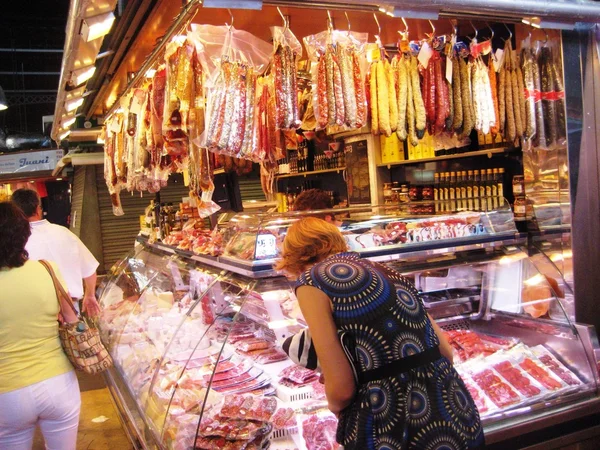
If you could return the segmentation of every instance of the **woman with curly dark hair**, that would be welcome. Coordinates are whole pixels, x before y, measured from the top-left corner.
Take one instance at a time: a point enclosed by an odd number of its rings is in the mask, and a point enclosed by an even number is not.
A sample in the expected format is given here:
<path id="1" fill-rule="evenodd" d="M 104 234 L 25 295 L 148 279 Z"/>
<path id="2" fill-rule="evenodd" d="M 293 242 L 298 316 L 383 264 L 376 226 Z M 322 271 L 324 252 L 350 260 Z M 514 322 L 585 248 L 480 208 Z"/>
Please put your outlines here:
<path id="1" fill-rule="evenodd" d="M 35 427 L 39 424 L 48 450 L 75 450 L 80 408 L 80 391 L 73 367 L 63 352 L 59 338 L 57 319 L 60 309 L 52 278 L 41 262 L 29 260 L 25 245 L 31 233 L 29 223 L 19 208 L 11 203 L 0 203 L 0 450 L 24 450 L 32 448 Z M 65 313 L 65 320 L 72 323 L 78 318 L 70 311 Z M 51 263 L 61 283 L 65 285 L 55 264 Z"/>

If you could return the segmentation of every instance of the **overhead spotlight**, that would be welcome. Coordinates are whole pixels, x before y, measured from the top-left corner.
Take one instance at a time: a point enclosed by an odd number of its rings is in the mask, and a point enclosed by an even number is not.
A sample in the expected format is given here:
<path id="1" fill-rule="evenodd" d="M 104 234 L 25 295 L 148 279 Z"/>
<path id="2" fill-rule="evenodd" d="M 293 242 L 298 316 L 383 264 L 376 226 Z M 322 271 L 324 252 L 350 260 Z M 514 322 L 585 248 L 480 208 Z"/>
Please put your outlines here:
<path id="1" fill-rule="evenodd" d="M 74 86 L 78 86 L 87 81 L 95 74 L 96 67 L 92 65 L 93 66 L 84 67 L 73 71 L 71 75 L 71 84 Z"/>
<path id="2" fill-rule="evenodd" d="M 2 110 L 6 110 L 8 107 L 8 102 L 4 92 L 1 86 L 0 87 L 0 111 Z"/>
<path id="3" fill-rule="evenodd" d="M 92 17 L 83 19 L 81 30 L 81 35 L 86 42 L 89 42 L 104 36 L 109 33 L 115 18 L 114 14 L 111 12 L 102 14 Z"/>
<path id="4" fill-rule="evenodd" d="M 67 112 L 69 112 L 74 111 L 82 105 L 84 101 L 84 99 L 80 97 L 81 98 L 75 98 L 66 102 L 66 107 L 65 105 Z"/>

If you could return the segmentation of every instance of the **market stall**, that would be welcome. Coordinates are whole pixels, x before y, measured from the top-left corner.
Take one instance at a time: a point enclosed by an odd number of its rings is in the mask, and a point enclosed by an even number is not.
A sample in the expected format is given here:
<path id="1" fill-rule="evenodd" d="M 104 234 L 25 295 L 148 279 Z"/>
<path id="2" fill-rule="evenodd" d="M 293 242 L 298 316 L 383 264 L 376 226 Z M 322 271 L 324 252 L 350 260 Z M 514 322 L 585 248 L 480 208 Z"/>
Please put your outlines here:
<path id="1" fill-rule="evenodd" d="M 140 248 L 115 266 L 101 297 L 105 307 L 100 327 L 118 365 L 110 375 L 111 388 L 139 446 L 154 448 L 211 448 L 226 443 L 234 448 L 261 448 L 268 438 L 273 448 L 311 448 L 310 438 L 330 442 L 335 419 L 325 413 L 314 374 L 291 369 L 278 348 L 281 338 L 303 325 L 288 283 L 270 269 L 286 229 L 300 215 L 291 213 L 298 193 L 316 186 L 328 192 L 351 246 L 365 257 L 391 264 L 412 277 L 424 296 L 424 303 L 450 334 L 461 368 L 483 413 L 488 441 L 499 448 L 534 444 L 571 432 L 576 443 L 598 412 L 595 330 L 578 322 L 600 325 L 593 306 L 596 282 L 585 267 L 595 267 L 599 255 L 573 250 L 597 241 L 598 154 L 595 134 L 581 134 L 597 107 L 598 91 L 593 89 L 593 68 L 598 66 L 598 43 L 592 31 L 600 13 L 594 3 L 494 2 L 492 9 L 467 2 L 429 2 L 413 11 L 407 3 L 390 6 L 367 2 L 234 2 L 180 2 L 159 1 L 127 51 L 112 63 L 112 77 L 84 99 L 81 111 L 88 116 L 103 116 L 104 179 L 115 215 L 127 214 L 120 197 L 138 192 L 148 196 Z M 258 169 L 267 207 L 288 215 L 223 214 L 216 199 L 214 173 L 242 174 Z M 149 201 L 168 186 L 174 175 L 182 177 L 187 195 L 171 206 Z M 255 396 L 242 398 L 254 415 L 241 417 L 226 394 L 252 391 Z M 502 396 L 489 389 L 491 380 L 502 383 Z M 552 426 L 566 419 L 581 422 L 562 428 Z M 262 5 L 262 11 L 210 7 L 250 8 Z M 230 430 L 232 420 L 242 431 Z"/>

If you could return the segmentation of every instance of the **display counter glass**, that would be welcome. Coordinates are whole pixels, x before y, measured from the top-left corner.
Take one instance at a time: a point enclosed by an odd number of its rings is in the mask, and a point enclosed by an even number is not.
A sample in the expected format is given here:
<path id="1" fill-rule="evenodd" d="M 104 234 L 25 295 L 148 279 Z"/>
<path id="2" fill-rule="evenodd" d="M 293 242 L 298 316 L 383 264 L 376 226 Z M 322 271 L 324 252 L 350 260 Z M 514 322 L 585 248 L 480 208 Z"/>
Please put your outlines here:
<path id="1" fill-rule="evenodd" d="M 222 258 L 202 259 L 190 253 L 143 241 L 113 269 L 99 293 L 103 309 L 99 322 L 102 337 L 116 363 L 107 375 L 110 383 L 136 424 L 143 447 L 177 449 L 238 449 L 283 448 L 315 449 L 317 442 L 334 442 L 336 419 L 327 409 L 324 391 L 318 373 L 295 365 L 280 348 L 284 339 L 306 327 L 293 292 L 293 283 L 271 269 L 271 275 L 257 274 L 236 263 L 243 256 L 235 249 Z M 452 219 L 416 217 L 402 218 L 407 230 L 436 226 L 477 225 L 491 240 L 484 245 L 478 233 L 444 239 L 444 246 L 421 248 L 419 243 L 394 242 L 357 249 L 362 257 L 380 261 L 412 278 L 428 311 L 445 331 L 454 350 L 454 363 L 479 407 L 488 442 L 496 442 L 533 427 L 543 428 L 546 418 L 559 414 L 570 414 L 597 400 L 598 375 L 592 358 L 598 341 L 592 328 L 572 322 L 549 279 L 514 241 L 514 223 L 498 212 L 484 214 L 454 215 Z M 289 225 L 303 215 L 298 213 L 275 216 L 241 214 L 230 220 L 226 248 L 245 241 L 254 250 L 248 264 L 269 262 L 275 255 L 261 261 L 258 235 L 273 235 L 276 248 Z M 369 210 L 362 213 L 335 210 L 318 213 L 335 215 L 342 231 L 392 230 L 399 219 Z"/>

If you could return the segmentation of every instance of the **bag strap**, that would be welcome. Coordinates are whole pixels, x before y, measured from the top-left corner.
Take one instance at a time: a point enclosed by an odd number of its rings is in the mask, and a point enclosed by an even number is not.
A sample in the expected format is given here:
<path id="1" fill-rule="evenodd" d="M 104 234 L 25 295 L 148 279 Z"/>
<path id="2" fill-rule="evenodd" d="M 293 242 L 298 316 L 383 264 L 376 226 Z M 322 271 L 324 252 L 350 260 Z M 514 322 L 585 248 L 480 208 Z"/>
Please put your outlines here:
<path id="1" fill-rule="evenodd" d="M 66 291 L 58 279 L 51 265 L 47 261 L 43 260 L 38 260 L 46 269 L 49 273 L 52 278 L 58 300 L 61 314 L 65 307 L 64 305 L 65 303 L 69 305 L 66 309 L 71 309 L 77 318 L 79 316 L 75 308 L 72 303 L 71 297 Z"/>

